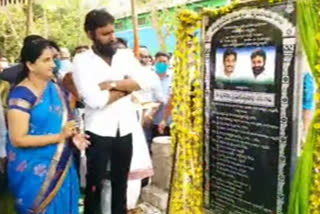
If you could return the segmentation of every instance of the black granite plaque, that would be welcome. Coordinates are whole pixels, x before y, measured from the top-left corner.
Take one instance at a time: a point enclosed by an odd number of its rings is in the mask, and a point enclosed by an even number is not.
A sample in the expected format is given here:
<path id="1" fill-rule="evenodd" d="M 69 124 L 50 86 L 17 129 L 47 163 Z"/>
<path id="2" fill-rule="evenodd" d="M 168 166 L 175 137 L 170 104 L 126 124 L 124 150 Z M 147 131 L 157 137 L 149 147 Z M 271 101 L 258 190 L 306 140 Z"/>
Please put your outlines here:
<path id="1" fill-rule="evenodd" d="M 295 8 L 293 3 L 284 3 L 258 8 L 247 7 L 242 9 L 238 8 L 230 13 L 215 19 L 210 19 L 206 32 L 205 48 L 206 52 L 205 57 L 206 70 L 205 75 L 206 94 L 205 109 L 205 131 L 206 151 L 205 155 L 206 169 L 205 180 L 209 207 L 216 214 L 280 214 L 285 213 L 288 200 L 289 181 L 292 138 L 292 113 L 295 70 L 294 71 L 296 42 L 295 21 Z"/>

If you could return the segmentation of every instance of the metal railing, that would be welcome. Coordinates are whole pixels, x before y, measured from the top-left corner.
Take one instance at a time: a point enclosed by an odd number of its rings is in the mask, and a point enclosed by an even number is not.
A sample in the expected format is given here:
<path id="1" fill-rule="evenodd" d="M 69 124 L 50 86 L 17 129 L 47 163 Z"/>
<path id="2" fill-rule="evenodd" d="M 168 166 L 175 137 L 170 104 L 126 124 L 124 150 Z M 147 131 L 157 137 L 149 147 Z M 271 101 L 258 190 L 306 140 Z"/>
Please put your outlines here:
<path id="1" fill-rule="evenodd" d="M 27 0 L 0 0 L 0 7 L 9 6 L 7 5 L 16 4 L 27 4 Z"/>

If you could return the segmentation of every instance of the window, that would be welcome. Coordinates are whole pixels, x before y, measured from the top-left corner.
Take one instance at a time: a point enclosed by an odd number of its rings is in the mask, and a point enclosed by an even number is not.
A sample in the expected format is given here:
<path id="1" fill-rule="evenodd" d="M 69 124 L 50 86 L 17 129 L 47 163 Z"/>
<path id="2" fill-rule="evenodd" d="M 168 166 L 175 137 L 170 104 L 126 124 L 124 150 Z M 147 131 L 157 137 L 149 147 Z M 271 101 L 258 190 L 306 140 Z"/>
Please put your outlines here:
<path id="1" fill-rule="evenodd" d="M 116 22 L 115 25 L 116 30 L 122 30 L 123 28 L 123 24 L 120 20 L 119 22 Z"/>
<path id="2" fill-rule="evenodd" d="M 147 21 L 146 18 L 147 17 L 139 17 L 138 20 L 138 24 L 141 25 L 145 25 Z"/>

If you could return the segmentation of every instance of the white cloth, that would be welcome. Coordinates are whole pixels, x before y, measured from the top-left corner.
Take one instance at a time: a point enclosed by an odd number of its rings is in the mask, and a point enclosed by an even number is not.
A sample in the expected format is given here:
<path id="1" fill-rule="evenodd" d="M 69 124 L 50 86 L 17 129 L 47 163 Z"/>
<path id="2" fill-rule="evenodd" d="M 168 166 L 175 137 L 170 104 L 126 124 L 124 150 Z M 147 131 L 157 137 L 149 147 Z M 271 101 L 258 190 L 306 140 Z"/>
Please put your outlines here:
<path id="1" fill-rule="evenodd" d="M 138 200 L 140 195 L 141 189 L 141 180 L 129 180 L 127 186 L 127 208 L 128 210 L 136 208 Z"/>
<path id="2" fill-rule="evenodd" d="M 220 72 L 217 72 L 216 78 L 220 80 L 229 81 L 235 80 L 239 79 L 239 74 L 238 76 L 236 71 L 233 71 L 228 77 L 222 69 Z"/>
<path id="3" fill-rule="evenodd" d="M 136 127 L 135 125 L 132 135 L 133 153 L 131 162 L 129 176 L 128 175 L 129 180 L 143 179 L 144 178 L 149 177 L 153 175 L 153 171 L 152 164 L 150 156 L 149 151 L 145 137 L 142 127 L 139 123 Z"/>
<path id="4" fill-rule="evenodd" d="M 264 70 L 264 71 L 257 76 L 254 76 L 254 74 L 252 74 L 252 77 L 255 82 L 260 82 L 273 81 L 274 79 L 271 75 L 267 73 L 268 72 Z"/>
<path id="5" fill-rule="evenodd" d="M 0 158 L 2 158 L 6 157 L 6 131 L 7 133 L 5 121 L 4 112 L 1 101 L 1 98 L 0 101 Z"/>
<path id="6" fill-rule="evenodd" d="M 111 211 L 112 192 L 112 188 L 111 181 L 109 179 L 105 179 L 102 184 L 101 199 L 101 214 L 112 214 Z"/>
<path id="7" fill-rule="evenodd" d="M 133 95 L 138 99 L 140 103 L 154 102 L 158 102 L 162 103 L 166 100 L 164 100 L 164 95 L 162 89 L 161 82 L 159 77 L 154 71 L 150 69 L 149 71 L 147 70 L 142 71 L 144 72 L 143 75 L 147 75 L 149 76 L 148 78 L 153 81 L 153 88 L 152 88 L 149 90 L 141 90 L 136 92 L 135 91 Z"/>
<path id="8" fill-rule="evenodd" d="M 148 90 L 153 87 L 152 85 L 153 81 L 148 76 L 142 75 L 143 68 L 135 58 L 131 50 L 127 49 L 119 49 L 112 59 L 112 66 L 108 65 L 105 61 L 91 50 L 89 50 L 76 56 L 74 60 L 74 68 L 73 75 L 75 83 L 79 93 L 83 99 L 85 104 L 85 124 L 86 130 L 101 136 L 110 137 L 115 137 L 119 127 L 120 136 L 124 136 L 133 132 L 133 128 L 136 123 L 138 123 L 135 105 L 132 99 L 132 95 L 129 95 L 120 99 L 115 102 L 108 104 L 110 92 L 106 90 L 100 90 L 99 83 L 106 81 L 115 81 L 124 79 L 125 77 L 129 77 L 136 81 L 142 90 Z"/>
<path id="9" fill-rule="evenodd" d="M 127 209 L 131 209 L 136 208 L 137 202 L 139 198 L 141 190 L 141 179 L 152 176 L 153 174 L 152 162 L 150 156 L 149 150 L 147 144 L 141 125 L 135 127 L 136 128 L 132 135 L 133 139 L 133 152 L 128 179 L 127 190 Z"/>
<path id="10" fill-rule="evenodd" d="M 59 71 L 58 72 L 58 76 L 60 80 L 64 80 L 63 79 L 67 73 L 72 73 L 73 71 L 73 64 L 69 61 L 71 60 L 66 59 L 65 60 L 61 60 L 61 67 Z"/>

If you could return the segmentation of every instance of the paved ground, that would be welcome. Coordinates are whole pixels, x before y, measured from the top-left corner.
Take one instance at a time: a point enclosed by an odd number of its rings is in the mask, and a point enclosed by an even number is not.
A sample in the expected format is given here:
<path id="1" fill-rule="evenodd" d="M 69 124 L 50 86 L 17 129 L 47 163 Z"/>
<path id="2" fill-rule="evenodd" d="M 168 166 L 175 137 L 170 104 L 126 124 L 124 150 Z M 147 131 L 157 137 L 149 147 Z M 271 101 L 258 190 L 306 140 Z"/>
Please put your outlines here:
<path id="1" fill-rule="evenodd" d="M 148 203 L 144 202 L 144 203 L 139 204 L 138 208 L 139 207 L 144 211 L 141 213 L 146 214 L 163 214 L 165 213 L 160 211 L 160 210 L 155 207 L 154 207 Z"/>
<path id="2" fill-rule="evenodd" d="M 138 214 L 164 214 L 164 212 L 162 212 L 158 209 L 149 204 L 149 203 L 144 202 L 142 203 L 141 203 L 137 206 L 140 208 L 141 212 L 135 212 Z M 83 212 L 83 206 L 80 206 L 80 214 L 84 213 Z"/>

